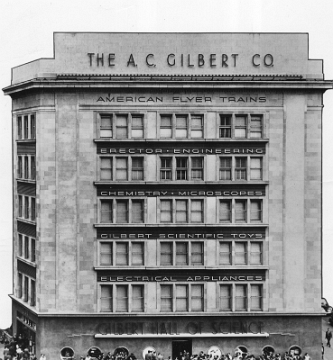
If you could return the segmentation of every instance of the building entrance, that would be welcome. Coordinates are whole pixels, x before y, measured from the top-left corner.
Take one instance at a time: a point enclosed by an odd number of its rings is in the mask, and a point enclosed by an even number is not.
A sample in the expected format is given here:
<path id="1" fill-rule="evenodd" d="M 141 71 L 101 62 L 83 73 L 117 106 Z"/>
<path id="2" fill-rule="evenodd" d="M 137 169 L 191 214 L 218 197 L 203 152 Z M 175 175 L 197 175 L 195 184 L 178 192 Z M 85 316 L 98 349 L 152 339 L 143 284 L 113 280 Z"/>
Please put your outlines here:
<path id="1" fill-rule="evenodd" d="M 174 360 L 177 356 L 178 360 L 181 360 L 184 355 L 184 351 L 188 352 L 190 355 L 191 357 L 192 353 L 192 340 L 190 339 L 178 339 L 172 341 L 172 357 Z"/>

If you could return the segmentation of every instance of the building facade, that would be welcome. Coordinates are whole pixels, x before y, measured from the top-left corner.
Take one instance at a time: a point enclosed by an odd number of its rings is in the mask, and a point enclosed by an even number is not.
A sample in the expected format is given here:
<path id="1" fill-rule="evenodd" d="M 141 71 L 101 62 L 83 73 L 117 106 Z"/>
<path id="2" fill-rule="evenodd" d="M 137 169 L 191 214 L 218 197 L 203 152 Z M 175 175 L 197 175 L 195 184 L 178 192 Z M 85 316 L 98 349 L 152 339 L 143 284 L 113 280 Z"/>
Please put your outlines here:
<path id="1" fill-rule="evenodd" d="M 149 349 L 174 358 L 185 350 L 190 353 L 233 353 L 236 349 L 260 355 L 264 348 L 281 353 L 286 351 L 307 352 L 316 360 L 321 357 L 321 237 L 322 215 L 321 122 L 324 91 L 332 87 L 332 82 L 324 80 L 321 60 L 308 60 L 308 34 L 216 34 L 54 33 L 54 58 L 37 60 L 12 69 L 12 84 L 3 90 L 13 101 L 13 213 L 14 286 L 12 295 L 14 332 L 30 339 L 31 351 L 46 354 L 48 359 L 97 352 L 132 352 L 141 359 Z"/>

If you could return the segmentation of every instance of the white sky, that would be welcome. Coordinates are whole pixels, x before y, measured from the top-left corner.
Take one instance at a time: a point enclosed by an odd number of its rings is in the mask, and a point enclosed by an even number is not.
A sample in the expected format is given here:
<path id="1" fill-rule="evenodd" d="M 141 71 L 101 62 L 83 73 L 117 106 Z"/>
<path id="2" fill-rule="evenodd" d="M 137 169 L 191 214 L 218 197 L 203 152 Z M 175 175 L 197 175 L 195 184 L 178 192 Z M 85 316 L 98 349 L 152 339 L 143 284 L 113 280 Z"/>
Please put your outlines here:
<path id="1" fill-rule="evenodd" d="M 333 79 L 333 0 L 181 0 L 31 0 L 1 0 L 0 11 L 0 88 L 10 85 L 11 67 L 42 57 L 53 57 L 53 31 L 142 32 L 306 32 L 310 34 L 310 58 L 324 59 L 325 79 Z M 11 153 L 11 98 L 0 93 L 0 199 L 2 200 L 0 222 L 0 329 L 11 325 L 11 307 L 8 295 L 12 292 L 11 213 L 12 202 Z M 333 168 L 332 164 L 333 142 L 330 138 L 333 134 L 333 91 L 328 91 L 324 96 L 323 136 L 324 144 L 324 227 L 323 231 L 324 247 L 324 286 L 323 295 L 333 305 L 333 290 L 332 281 L 333 263 L 332 259 L 333 247 L 331 240 L 333 233 L 333 222 L 331 218 L 333 198 Z"/>

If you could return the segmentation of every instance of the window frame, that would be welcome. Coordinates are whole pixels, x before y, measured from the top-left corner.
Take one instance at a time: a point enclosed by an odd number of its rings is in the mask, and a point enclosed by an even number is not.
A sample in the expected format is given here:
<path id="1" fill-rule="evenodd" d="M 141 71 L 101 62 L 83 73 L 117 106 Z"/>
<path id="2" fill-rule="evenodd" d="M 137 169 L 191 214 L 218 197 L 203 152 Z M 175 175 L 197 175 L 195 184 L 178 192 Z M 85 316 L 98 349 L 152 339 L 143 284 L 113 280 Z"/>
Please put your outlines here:
<path id="1" fill-rule="evenodd" d="M 205 156 L 201 156 L 197 154 L 189 155 L 184 155 L 179 154 L 175 155 L 161 155 L 158 157 L 157 166 L 158 181 L 165 182 L 171 181 L 174 182 L 186 182 L 186 183 L 190 181 L 195 182 L 204 182 L 206 177 L 206 165 Z M 197 171 L 201 171 L 202 173 L 201 179 L 197 178 L 192 174 Z M 177 162 L 181 160 L 186 160 L 186 166 L 179 166 Z M 170 166 L 162 167 L 163 161 L 170 160 Z M 201 160 L 201 167 L 195 166 L 194 160 Z M 184 174 L 183 178 L 178 178 L 180 174 Z M 170 174 L 170 178 L 167 178 L 166 174 Z"/>
<path id="2" fill-rule="evenodd" d="M 141 197 L 133 198 L 124 197 L 118 198 L 114 198 L 104 197 L 99 199 L 99 205 L 98 223 L 101 224 L 141 224 L 145 223 L 147 217 L 146 210 L 146 205 L 147 201 L 146 198 Z M 121 209 L 116 205 L 122 203 L 126 203 L 127 205 L 126 211 L 127 221 L 125 222 L 118 222 L 118 216 L 119 212 L 116 212 Z M 136 218 L 133 212 L 134 210 L 133 203 L 138 203 L 142 204 L 141 211 L 142 221 L 138 222 L 132 220 Z M 109 210 L 104 212 L 109 214 L 108 221 L 103 221 L 103 204 L 109 204 Z"/>
<path id="3" fill-rule="evenodd" d="M 216 251 L 217 255 L 217 259 L 216 263 L 220 266 L 230 267 L 231 266 L 243 267 L 244 266 L 249 267 L 258 266 L 262 266 L 265 264 L 264 253 L 265 241 L 257 239 L 250 240 L 246 240 L 238 239 L 240 240 L 227 239 L 222 240 L 218 241 Z M 243 254 L 245 261 L 241 263 L 237 261 L 237 254 Z M 230 263 L 226 263 L 222 261 L 221 256 L 224 256 L 220 254 L 227 254 Z M 244 252 L 237 251 L 237 244 L 245 244 Z M 222 245 L 228 245 L 229 251 L 221 251 Z M 253 261 L 253 257 L 252 253 L 259 257 L 259 262 Z M 259 245 L 259 251 L 253 252 L 253 248 Z"/>
<path id="4" fill-rule="evenodd" d="M 127 156 L 100 155 L 98 161 L 98 181 L 103 182 L 134 182 L 132 181 L 139 182 L 144 182 L 146 179 L 146 170 L 145 172 L 146 161 L 145 157 L 141 155 Z M 142 171 L 142 179 L 135 179 L 133 175 L 133 171 Z M 126 179 L 117 179 L 120 170 L 124 171 L 126 175 Z M 126 159 L 126 166 L 120 168 L 118 162 L 116 161 L 122 159 Z M 108 169 L 111 175 L 110 178 L 103 178 L 102 173 Z M 142 167 L 134 167 L 134 163 L 137 159 L 142 161 Z M 103 160 L 110 160 L 111 166 L 106 168 L 103 164 Z"/>
<path id="5" fill-rule="evenodd" d="M 235 155 L 219 156 L 218 163 L 218 170 L 217 177 L 218 181 L 225 182 L 231 181 L 232 182 L 259 182 L 264 181 L 264 164 L 265 154 L 260 154 L 240 155 Z M 222 160 L 230 160 L 230 166 L 222 166 Z M 259 159 L 260 167 L 255 167 L 252 165 L 253 161 Z M 260 172 L 260 178 L 254 177 L 253 174 L 254 171 Z M 240 167 L 238 161 L 244 161 L 246 164 Z M 228 176 L 222 176 L 226 173 L 230 173 L 229 174 L 230 179 L 227 179 Z M 237 174 L 241 173 L 240 178 Z"/>

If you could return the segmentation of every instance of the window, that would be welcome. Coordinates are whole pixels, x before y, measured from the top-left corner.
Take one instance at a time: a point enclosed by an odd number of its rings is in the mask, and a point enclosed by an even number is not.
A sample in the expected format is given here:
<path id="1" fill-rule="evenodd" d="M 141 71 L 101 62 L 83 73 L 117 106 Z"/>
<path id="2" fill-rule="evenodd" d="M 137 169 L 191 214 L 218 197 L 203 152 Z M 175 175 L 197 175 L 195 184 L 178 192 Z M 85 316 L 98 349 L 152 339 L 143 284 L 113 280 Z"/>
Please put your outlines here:
<path id="1" fill-rule="evenodd" d="M 23 300 L 26 302 L 28 302 L 29 298 L 29 278 L 26 276 L 24 276 L 24 296 Z"/>
<path id="2" fill-rule="evenodd" d="M 161 285 L 161 311 L 164 312 L 172 312 L 173 310 L 173 289 L 172 285 Z"/>
<path id="3" fill-rule="evenodd" d="M 137 158 L 132 158 L 132 176 L 131 180 L 142 180 L 144 179 L 143 174 L 143 158 L 135 157 Z"/>
<path id="4" fill-rule="evenodd" d="M 130 242 L 124 240 L 120 242 L 100 242 L 100 258 L 99 262 L 101 266 L 129 266 L 127 265 L 136 266 L 140 266 L 144 265 L 144 242 Z"/>
<path id="5" fill-rule="evenodd" d="M 194 139 L 199 138 L 203 138 L 204 132 L 204 115 L 198 114 L 160 114 L 160 138 L 168 139 L 175 138 L 185 139 L 190 138 Z"/>
<path id="6" fill-rule="evenodd" d="M 191 115 L 191 138 L 202 138 L 203 136 L 203 116 L 201 115 Z"/>
<path id="7" fill-rule="evenodd" d="M 108 157 L 104 158 L 101 158 L 100 167 L 100 179 L 103 180 L 111 180 L 113 179 L 112 172 L 112 158 Z"/>
<path id="8" fill-rule="evenodd" d="M 185 312 L 192 311 L 199 312 L 204 311 L 204 286 L 201 284 L 192 284 L 188 285 L 175 285 L 175 308 L 176 312 Z"/>
<path id="9" fill-rule="evenodd" d="M 191 311 L 203 311 L 204 309 L 204 292 L 203 285 L 193 285 L 192 283 L 191 288 Z"/>
<path id="10" fill-rule="evenodd" d="M 101 214 L 100 219 L 101 223 L 110 223 L 114 222 L 113 219 L 116 219 L 116 223 L 144 223 L 144 200 L 133 200 L 121 199 L 113 200 L 101 200 Z M 112 213 L 115 212 L 115 214 Z"/>
<path id="11" fill-rule="evenodd" d="M 251 296 L 250 309 L 251 311 L 255 311 L 262 310 L 262 285 L 257 285 L 253 284 L 250 286 Z"/>
<path id="12" fill-rule="evenodd" d="M 235 285 L 235 310 L 238 311 L 246 311 L 247 309 L 247 285 Z"/>
<path id="13" fill-rule="evenodd" d="M 29 202 L 30 204 L 29 198 L 30 197 L 26 196 L 24 198 L 24 215 L 25 219 L 30 219 L 30 206 Z"/>
<path id="14" fill-rule="evenodd" d="M 30 284 L 31 293 L 30 298 L 30 306 L 35 306 L 36 304 L 36 288 L 35 281 L 31 279 Z"/>
<path id="15" fill-rule="evenodd" d="M 36 219 L 36 199 L 33 197 L 19 195 L 18 198 L 18 217 L 28 220 L 33 221 L 37 220 Z"/>
<path id="16" fill-rule="evenodd" d="M 232 180 L 231 173 L 232 175 L 232 158 L 230 157 L 221 157 L 220 160 L 219 179 L 222 180 Z"/>
<path id="17" fill-rule="evenodd" d="M 232 285 L 228 284 L 224 285 L 225 284 L 221 285 L 220 286 L 219 305 L 220 312 L 221 311 L 232 311 Z"/>
<path id="18" fill-rule="evenodd" d="M 139 181 L 144 180 L 144 157 L 100 157 L 100 180 L 123 181 Z"/>
<path id="19" fill-rule="evenodd" d="M 24 156 L 18 156 L 17 167 L 17 178 L 22 179 L 31 180 L 35 180 L 36 176 L 36 169 L 35 156 L 30 156 L 26 155 Z"/>
<path id="20" fill-rule="evenodd" d="M 160 132 L 160 137 L 163 138 L 171 138 L 172 136 L 172 115 L 161 115 Z"/>
<path id="21" fill-rule="evenodd" d="M 24 257 L 25 259 L 29 259 L 29 237 L 25 236 L 24 239 Z"/>
<path id="22" fill-rule="evenodd" d="M 36 178 L 36 167 L 35 156 L 31 156 L 30 171 L 30 178 L 31 180 L 35 180 Z"/>
<path id="23" fill-rule="evenodd" d="M 193 181 L 200 180 L 204 180 L 204 161 L 203 157 L 161 157 L 160 168 L 160 180 L 169 180 L 184 181 L 188 180 Z"/>
<path id="24" fill-rule="evenodd" d="M 19 234 L 18 235 L 18 256 L 21 256 L 19 257 L 23 256 L 23 235 Z"/>
<path id="25" fill-rule="evenodd" d="M 251 181 L 257 181 L 263 179 L 262 168 L 262 157 L 252 157 L 248 156 L 236 157 L 220 157 L 219 170 L 219 180 L 226 181 L 240 181 L 244 180 Z"/>
<path id="26" fill-rule="evenodd" d="M 247 158 L 245 157 L 236 157 L 235 160 L 236 164 L 235 165 L 235 180 L 246 180 L 247 178 Z"/>
<path id="27" fill-rule="evenodd" d="M 22 195 L 19 195 L 18 198 L 19 203 L 18 210 L 18 215 L 19 217 L 23 217 L 23 199 Z"/>
<path id="28" fill-rule="evenodd" d="M 30 200 L 31 210 L 31 220 L 34 221 L 36 220 L 36 202 L 35 198 L 32 197 L 30 198 L 31 202 Z"/>
<path id="29" fill-rule="evenodd" d="M 101 288 L 101 296 L 100 300 L 101 304 L 101 311 L 107 311 L 112 312 L 113 310 L 113 286 L 111 285 L 102 285 Z"/>
<path id="30" fill-rule="evenodd" d="M 100 138 L 119 139 L 127 139 L 131 138 L 136 139 L 144 139 L 144 114 L 122 113 L 113 113 L 111 114 L 100 114 L 99 127 L 99 134 Z"/>
<path id="31" fill-rule="evenodd" d="M 160 222 L 163 223 L 173 222 L 178 223 L 200 223 L 204 222 L 204 204 L 203 200 L 175 199 L 164 199 L 160 201 Z"/>
<path id="32" fill-rule="evenodd" d="M 172 265 L 181 266 L 186 266 L 190 265 L 195 266 L 199 266 L 204 265 L 204 243 L 201 241 L 191 241 L 187 242 L 175 241 L 176 242 L 170 241 L 166 242 L 160 242 L 160 265 L 165 266 L 174 266 Z"/>
<path id="33" fill-rule="evenodd" d="M 247 241 L 249 242 L 241 241 L 221 241 L 219 244 L 219 265 L 233 265 L 231 264 L 239 265 L 263 265 L 263 258 L 262 254 L 263 242 L 255 241 Z"/>
<path id="34" fill-rule="evenodd" d="M 143 285 L 132 285 L 132 300 L 131 304 L 132 308 L 132 311 L 137 312 L 143 312 L 144 310 L 144 289 Z"/>
<path id="35" fill-rule="evenodd" d="M 176 115 L 176 134 L 175 132 L 176 138 L 187 138 L 188 136 L 188 130 L 187 115 Z"/>
<path id="36" fill-rule="evenodd" d="M 117 295 L 116 298 L 116 311 L 119 312 L 128 312 L 128 285 L 117 285 L 116 288 Z"/>
<path id="37" fill-rule="evenodd" d="M 19 178 L 23 178 L 23 171 L 22 156 L 18 156 L 18 160 L 17 173 L 17 177 Z"/>
<path id="38" fill-rule="evenodd" d="M 37 261 L 36 260 L 36 243 L 35 239 L 31 238 L 31 256 L 30 260 L 33 262 Z"/>
<path id="39" fill-rule="evenodd" d="M 17 118 L 17 140 L 34 140 L 36 137 L 36 122 L 35 115 L 33 114 L 28 114 L 26 115 L 19 115 Z"/>
<path id="40" fill-rule="evenodd" d="M 219 133 L 219 138 L 232 139 L 232 138 L 239 139 L 259 139 L 263 138 L 263 115 L 255 114 L 220 114 Z"/>
<path id="41" fill-rule="evenodd" d="M 24 179 L 29 179 L 29 160 L 28 156 L 24 156 Z"/>
<path id="42" fill-rule="evenodd" d="M 262 158 L 258 157 L 251 157 L 250 160 L 250 180 L 262 180 Z"/>
<path id="43" fill-rule="evenodd" d="M 176 285 L 176 311 L 188 311 L 188 285 Z"/>
<path id="44" fill-rule="evenodd" d="M 18 273 L 18 279 L 17 296 L 18 298 L 22 298 L 23 294 L 23 275 L 20 273 Z"/>
<path id="45" fill-rule="evenodd" d="M 128 159 L 126 158 L 116 158 L 116 180 L 128 180 Z"/>
<path id="46" fill-rule="evenodd" d="M 220 223 L 263 223 L 263 199 L 224 199 L 219 201 L 219 219 Z"/>

